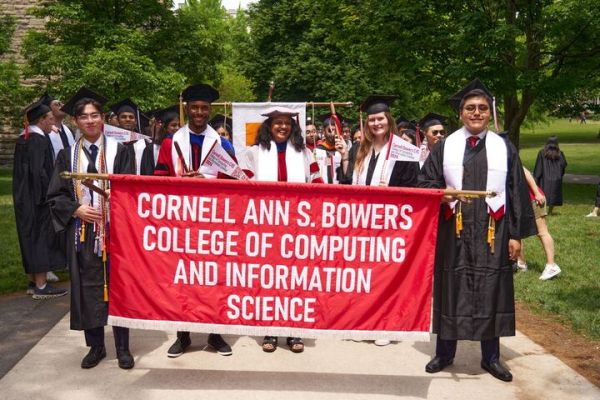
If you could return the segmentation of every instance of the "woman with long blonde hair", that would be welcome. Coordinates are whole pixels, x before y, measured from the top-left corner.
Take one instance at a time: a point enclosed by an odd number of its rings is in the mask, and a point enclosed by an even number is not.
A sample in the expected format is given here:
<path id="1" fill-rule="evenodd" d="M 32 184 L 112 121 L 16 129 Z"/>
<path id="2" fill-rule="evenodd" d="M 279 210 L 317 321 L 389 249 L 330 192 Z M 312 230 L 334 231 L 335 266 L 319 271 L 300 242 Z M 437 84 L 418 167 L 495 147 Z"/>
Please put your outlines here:
<path id="1" fill-rule="evenodd" d="M 403 161 L 386 161 L 387 152 L 390 135 L 397 134 L 396 124 L 389 110 L 390 103 L 394 100 L 396 96 L 370 96 L 361 104 L 360 111 L 366 112 L 367 117 L 362 140 L 358 146 L 353 146 L 349 152 L 345 142 L 342 138 L 336 138 L 336 148 L 342 156 L 341 175 L 340 183 L 376 186 L 391 186 L 412 187 L 416 186 L 418 171 L 418 163 Z"/>

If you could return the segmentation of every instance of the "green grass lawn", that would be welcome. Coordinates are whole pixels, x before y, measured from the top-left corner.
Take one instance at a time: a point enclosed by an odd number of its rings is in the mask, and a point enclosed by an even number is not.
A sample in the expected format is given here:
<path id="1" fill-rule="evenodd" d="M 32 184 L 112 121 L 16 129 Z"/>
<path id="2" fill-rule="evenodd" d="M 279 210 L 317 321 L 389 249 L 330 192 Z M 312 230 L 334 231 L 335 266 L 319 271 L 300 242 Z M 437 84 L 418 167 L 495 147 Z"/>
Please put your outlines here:
<path id="1" fill-rule="evenodd" d="M 0 273 L 0 294 L 10 293 L 21 289 L 25 290 L 28 280 L 23 270 L 17 238 L 14 215 L 12 196 L 12 172 L 9 170 L 0 169 Z"/>
<path id="2" fill-rule="evenodd" d="M 548 124 L 540 125 L 530 129 L 523 129 L 520 140 L 521 145 L 520 156 L 525 167 L 533 171 L 538 152 L 544 145 L 551 135 L 557 135 L 559 140 L 559 146 L 564 153 L 568 163 L 566 172 L 571 174 L 600 175 L 600 140 L 598 136 L 600 129 L 600 121 L 589 121 L 584 126 L 574 121 L 569 124 L 568 119 L 550 119 Z"/>
<path id="3" fill-rule="evenodd" d="M 556 262 L 562 269 L 562 274 L 550 281 L 542 281 L 538 279 L 545 265 L 545 254 L 537 237 L 532 237 L 525 240 L 525 252 L 529 270 L 525 272 L 519 272 L 515 277 L 516 298 L 531 305 L 535 308 L 557 314 L 576 330 L 596 339 L 600 338 L 600 218 L 585 218 L 592 208 L 595 197 L 596 185 L 564 184 L 564 206 L 555 208 L 555 215 L 547 217 L 549 230 L 555 242 Z"/>
<path id="4" fill-rule="evenodd" d="M 600 132 L 600 121 L 589 121 L 585 124 L 581 125 L 573 120 L 573 122 L 569 122 L 568 119 L 562 119 L 550 118 L 547 123 L 539 124 L 531 128 L 522 128 L 521 133 L 520 144 L 521 148 L 528 148 L 532 147 L 540 149 L 551 135 L 557 135 L 559 140 L 559 144 L 574 143 L 591 143 L 600 144 L 600 139 L 597 137 Z"/>

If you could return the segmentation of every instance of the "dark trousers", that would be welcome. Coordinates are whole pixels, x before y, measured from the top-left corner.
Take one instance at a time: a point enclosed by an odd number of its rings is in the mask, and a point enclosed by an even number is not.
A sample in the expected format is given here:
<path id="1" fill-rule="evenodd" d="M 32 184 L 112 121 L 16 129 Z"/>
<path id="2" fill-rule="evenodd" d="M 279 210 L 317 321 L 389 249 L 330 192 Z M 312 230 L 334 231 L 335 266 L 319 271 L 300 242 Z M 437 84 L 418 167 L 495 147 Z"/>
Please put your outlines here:
<path id="1" fill-rule="evenodd" d="M 104 339 L 104 327 L 98 327 L 84 330 L 85 335 L 86 345 L 90 347 L 93 346 L 105 346 Z M 118 350 L 129 350 L 129 328 L 119 327 L 114 326 L 112 327 L 115 344 L 115 348 Z"/>
<path id="2" fill-rule="evenodd" d="M 481 341 L 481 347 L 482 361 L 489 363 L 494 362 L 499 360 L 500 355 L 499 338 L 495 338 Z M 436 343 L 436 356 L 445 360 L 449 360 L 455 357 L 457 345 L 457 340 L 442 340 L 438 335 Z"/>

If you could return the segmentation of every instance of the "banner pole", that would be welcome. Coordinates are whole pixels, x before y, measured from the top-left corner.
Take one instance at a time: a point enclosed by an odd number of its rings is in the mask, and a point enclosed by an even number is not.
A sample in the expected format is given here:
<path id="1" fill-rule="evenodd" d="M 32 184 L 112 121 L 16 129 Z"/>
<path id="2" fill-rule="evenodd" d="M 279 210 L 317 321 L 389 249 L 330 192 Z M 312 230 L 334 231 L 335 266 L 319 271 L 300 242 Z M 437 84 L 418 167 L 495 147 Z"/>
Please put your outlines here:
<path id="1" fill-rule="evenodd" d="M 450 189 L 444 189 L 444 195 L 459 196 L 470 198 L 495 197 L 498 193 L 491 191 L 460 190 Z M 90 173 L 75 173 L 66 171 L 62 171 L 60 175 L 62 179 L 68 179 L 85 180 L 89 179 L 96 180 L 110 180 L 110 174 Z"/>
<path id="2" fill-rule="evenodd" d="M 310 107 L 330 107 L 332 103 L 332 102 L 306 102 L 305 104 Z M 219 107 L 217 106 L 225 107 L 229 107 L 234 103 L 232 102 L 215 102 L 210 104 L 213 107 Z M 333 106 L 340 107 L 352 107 L 354 103 L 350 102 L 333 102 Z"/>

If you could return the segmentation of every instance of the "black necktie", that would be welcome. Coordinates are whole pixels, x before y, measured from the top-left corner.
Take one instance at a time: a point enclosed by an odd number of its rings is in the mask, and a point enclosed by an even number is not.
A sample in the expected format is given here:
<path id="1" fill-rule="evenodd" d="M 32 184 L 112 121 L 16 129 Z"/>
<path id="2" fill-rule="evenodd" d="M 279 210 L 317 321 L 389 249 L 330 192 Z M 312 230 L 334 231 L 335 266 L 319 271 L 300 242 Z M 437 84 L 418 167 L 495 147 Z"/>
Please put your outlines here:
<path id="1" fill-rule="evenodd" d="M 95 173 L 97 172 L 96 165 L 96 161 L 98 153 L 98 147 L 94 144 L 92 144 L 89 149 L 90 151 L 90 158 L 88 168 L 88 173 Z"/>
<path id="2" fill-rule="evenodd" d="M 65 131 L 63 126 L 61 125 L 59 130 L 59 134 L 62 142 L 63 144 L 63 148 L 67 148 L 70 145 L 68 140 L 67 135 Z"/>

